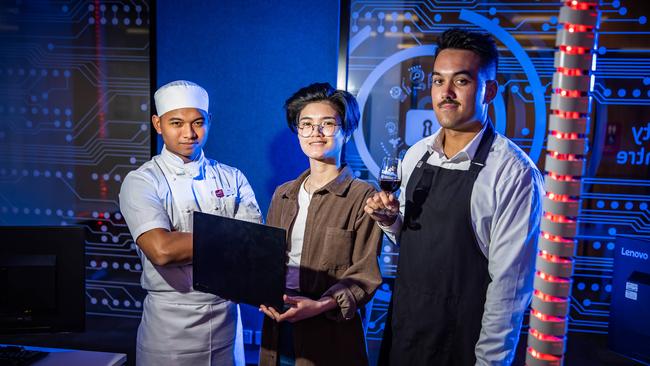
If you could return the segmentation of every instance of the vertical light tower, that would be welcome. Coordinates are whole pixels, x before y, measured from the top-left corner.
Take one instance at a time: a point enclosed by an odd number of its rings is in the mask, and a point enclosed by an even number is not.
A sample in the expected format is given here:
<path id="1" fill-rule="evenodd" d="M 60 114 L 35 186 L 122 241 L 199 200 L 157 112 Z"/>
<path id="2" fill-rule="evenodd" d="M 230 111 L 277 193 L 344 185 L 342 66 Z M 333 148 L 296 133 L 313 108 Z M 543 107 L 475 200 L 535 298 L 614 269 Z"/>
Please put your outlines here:
<path id="1" fill-rule="evenodd" d="M 581 180 L 584 173 L 586 149 L 586 136 L 589 127 L 590 97 L 596 60 L 594 52 L 597 43 L 598 15 L 598 2 L 594 0 L 588 1 L 573 0 L 566 1 L 560 11 L 556 45 L 559 49 L 555 52 L 554 66 L 556 70 L 553 77 L 551 102 L 547 142 L 545 187 L 546 193 L 543 203 L 543 214 L 534 282 L 534 292 L 531 307 L 526 364 L 530 366 L 562 366 L 566 344 L 567 318 L 569 308 L 577 230 L 577 218 L 580 206 Z"/>

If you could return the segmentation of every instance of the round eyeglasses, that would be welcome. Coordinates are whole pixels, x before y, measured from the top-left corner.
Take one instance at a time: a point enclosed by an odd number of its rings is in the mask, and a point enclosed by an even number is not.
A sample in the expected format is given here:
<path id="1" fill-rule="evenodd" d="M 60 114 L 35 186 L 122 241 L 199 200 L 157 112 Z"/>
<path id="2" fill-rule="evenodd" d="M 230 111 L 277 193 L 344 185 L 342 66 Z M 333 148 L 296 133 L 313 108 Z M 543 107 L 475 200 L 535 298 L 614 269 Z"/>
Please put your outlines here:
<path id="1" fill-rule="evenodd" d="M 316 128 L 326 137 L 330 137 L 336 134 L 337 130 L 340 125 L 333 121 L 326 121 L 319 124 L 308 122 L 300 122 L 297 127 L 298 129 L 298 133 L 303 137 L 310 137 L 313 133 Z"/>

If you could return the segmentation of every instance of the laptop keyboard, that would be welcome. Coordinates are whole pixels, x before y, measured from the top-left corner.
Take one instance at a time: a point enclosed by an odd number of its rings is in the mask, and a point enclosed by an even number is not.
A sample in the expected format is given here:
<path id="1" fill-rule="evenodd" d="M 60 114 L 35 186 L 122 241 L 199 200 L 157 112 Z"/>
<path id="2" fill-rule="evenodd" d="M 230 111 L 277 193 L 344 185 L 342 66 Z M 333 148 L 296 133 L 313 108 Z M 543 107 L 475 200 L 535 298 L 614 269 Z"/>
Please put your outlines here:
<path id="1" fill-rule="evenodd" d="M 26 350 L 25 348 L 18 346 L 0 346 L 0 366 L 18 366 L 29 365 L 47 356 L 48 352 L 39 351 L 33 350 Z"/>

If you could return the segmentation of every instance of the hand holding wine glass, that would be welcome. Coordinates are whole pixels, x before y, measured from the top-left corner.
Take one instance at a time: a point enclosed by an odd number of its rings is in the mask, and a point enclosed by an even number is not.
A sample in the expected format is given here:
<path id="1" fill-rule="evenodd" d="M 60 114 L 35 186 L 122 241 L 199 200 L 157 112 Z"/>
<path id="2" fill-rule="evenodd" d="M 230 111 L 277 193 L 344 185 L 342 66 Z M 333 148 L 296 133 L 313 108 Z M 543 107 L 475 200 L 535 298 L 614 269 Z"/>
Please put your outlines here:
<path id="1" fill-rule="evenodd" d="M 376 193 L 366 201 L 365 212 L 369 214 L 372 219 L 386 226 L 390 226 L 394 222 L 399 212 L 399 202 L 393 193 L 399 189 L 401 184 L 401 161 L 396 158 L 384 157 L 379 176 L 379 183 L 381 191 Z"/>

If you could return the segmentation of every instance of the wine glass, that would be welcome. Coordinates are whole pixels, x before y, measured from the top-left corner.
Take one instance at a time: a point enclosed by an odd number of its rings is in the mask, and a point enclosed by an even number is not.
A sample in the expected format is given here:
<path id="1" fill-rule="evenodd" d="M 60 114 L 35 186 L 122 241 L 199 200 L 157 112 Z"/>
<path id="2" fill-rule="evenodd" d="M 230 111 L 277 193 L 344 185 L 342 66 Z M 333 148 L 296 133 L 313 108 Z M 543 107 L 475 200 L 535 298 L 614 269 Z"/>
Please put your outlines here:
<path id="1" fill-rule="evenodd" d="M 402 175 L 401 168 L 401 161 L 399 158 L 389 157 L 383 157 L 382 164 L 379 176 L 379 184 L 382 191 L 393 193 L 400 188 Z"/>

